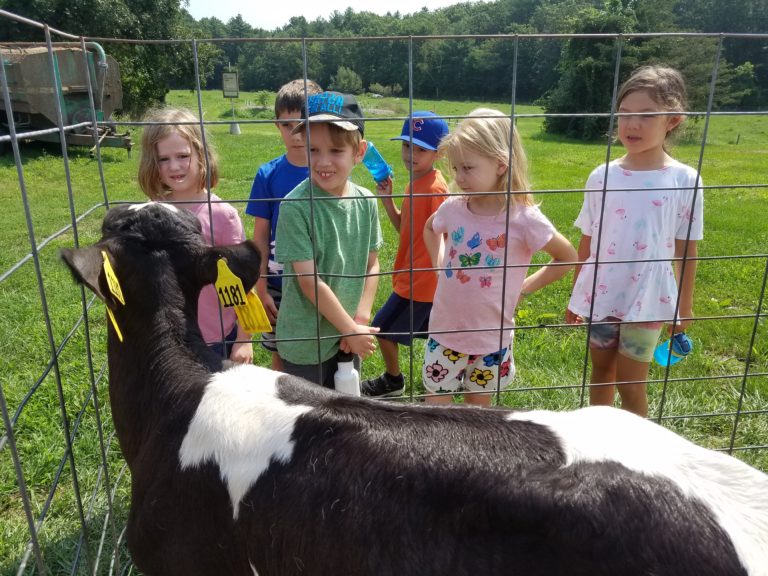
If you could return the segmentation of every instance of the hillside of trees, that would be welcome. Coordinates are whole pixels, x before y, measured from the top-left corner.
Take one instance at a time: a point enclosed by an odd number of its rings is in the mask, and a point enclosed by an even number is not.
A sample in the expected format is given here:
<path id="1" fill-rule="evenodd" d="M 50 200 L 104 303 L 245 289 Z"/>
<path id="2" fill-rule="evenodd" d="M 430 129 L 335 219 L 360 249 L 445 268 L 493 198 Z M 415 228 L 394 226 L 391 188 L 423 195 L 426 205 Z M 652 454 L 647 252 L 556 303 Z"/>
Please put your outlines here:
<path id="1" fill-rule="evenodd" d="M 239 70 L 241 90 L 275 90 L 286 81 L 303 75 L 305 49 L 308 75 L 324 87 L 353 92 L 364 91 L 425 98 L 511 101 L 513 70 L 516 66 L 515 98 L 520 102 L 543 104 L 549 113 L 609 111 L 618 44 L 614 38 L 541 38 L 497 35 L 696 32 L 753 34 L 768 31 L 768 3 L 764 0 L 499 0 L 481 3 L 466 2 L 433 11 L 425 10 L 409 15 L 393 13 L 382 16 L 350 9 L 311 21 L 297 15 L 284 27 L 269 31 L 252 27 L 239 16 L 224 22 L 215 18 L 193 19 L 179 0 L 0 0 L 0 8 L 84 36 L 138 39 L 257 39 L 249 42 L 197 42 L 199 73 L 203 87 L 220 88 L 221 71 L 231 64 Z M 751 38 L 726 38 L 719 49 L 720 38 L 653 36 L 621 40 L 621 79 L 639 63 L 664 62 L 680 68 L 691 86 L 690 109 L 704 111 L 715 57 L 720 54 L 714 109 L 759 109 L 768 107 L 768 40 Z M 195 84 L 191 41 L 169 45 L 107 43 L 106 50 L 121 62 L 126 111 L 135 115 L 163 98 L 169 88 L 192 88 Z M 547 118 L 548 130 L 587 139 L 604 132 L 604 120 L 593 118 Z M 0 37 L 16 40 L 43 40 L 39 31 L 0 18 Z M 372 36 L 378 40 L 355 40 Z M 409 70 L 409 52 L 414 65 Z"/>

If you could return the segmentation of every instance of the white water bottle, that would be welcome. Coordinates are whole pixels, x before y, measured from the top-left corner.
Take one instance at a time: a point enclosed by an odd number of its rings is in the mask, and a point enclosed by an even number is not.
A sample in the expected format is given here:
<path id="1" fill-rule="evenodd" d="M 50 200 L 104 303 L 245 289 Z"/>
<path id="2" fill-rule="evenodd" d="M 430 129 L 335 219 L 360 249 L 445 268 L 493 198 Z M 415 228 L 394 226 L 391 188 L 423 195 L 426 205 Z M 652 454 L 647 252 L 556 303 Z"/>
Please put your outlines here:
<path id="1" fill-rule="evenodd" d="M 354 367 L 354 354 L 339 351 L 337 355 L 337 370 L 334 375 L 334 382 L 335 390 L 339 392 L 355 396 L 361 396 L 359 372 Z"/>

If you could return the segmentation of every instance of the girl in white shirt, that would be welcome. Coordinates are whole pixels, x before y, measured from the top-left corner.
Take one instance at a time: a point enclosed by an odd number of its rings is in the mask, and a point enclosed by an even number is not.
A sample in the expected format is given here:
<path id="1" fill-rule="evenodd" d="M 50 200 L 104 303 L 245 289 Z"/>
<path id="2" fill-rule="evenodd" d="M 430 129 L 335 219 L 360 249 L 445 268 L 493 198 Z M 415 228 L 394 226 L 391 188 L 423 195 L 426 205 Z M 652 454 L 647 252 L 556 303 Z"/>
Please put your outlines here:
<path id="1" fill-rule="evenodd" d="M 618 116 L 618 137 L 626 150 L 625 155 L 594 170 L 587 180 L 584 202 L 576 223 L 583 233 L 577 252 L 582 265 L 576 267 L 576 278 L 566 317 L 571 324 L 590 320 L 590 353 L 592 365 L 590 392 L 590 404 L 613 405 L 616 387 L 620 395 L 622 408 L 646 417 L 648 412 L 646 381 L 650 362 L 663 325 L 670 322 L 675 332 L 685 330 L 693 316 L 692 303 L 696 270 L 697 242 L 703 235 L 703 201 L 702 184 L 696 170 L 673 159 L 666 151 L 666 139 L 684 120 L 686 90 L 682 76 L 674 68 L 647 66 L 639 69 L 623 84 L 617 97 Z"/>

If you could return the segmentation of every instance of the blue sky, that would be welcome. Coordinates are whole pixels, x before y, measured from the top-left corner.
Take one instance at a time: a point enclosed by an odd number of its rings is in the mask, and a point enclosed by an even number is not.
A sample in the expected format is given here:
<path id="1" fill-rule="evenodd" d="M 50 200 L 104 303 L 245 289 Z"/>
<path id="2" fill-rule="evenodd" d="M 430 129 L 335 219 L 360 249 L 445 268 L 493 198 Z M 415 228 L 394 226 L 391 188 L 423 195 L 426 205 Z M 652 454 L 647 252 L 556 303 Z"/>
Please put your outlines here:
<path id="1" fill-rule="evenodd" d="M 423 6 L 432 10 L 462 2 L 461 0 L 359 0 L 355 3 L 350 0 L 290 0 L 284 4 L 287 9 L 275 9 L 271 3 L 262 1 L 224 0 L 189 0 L 188 10 L 195 19 L 214 16 L 226 23 L 231 18 L 239 14 L 252 26 L 270 30 L 287 24 L 291 17 L 302 15 L 309 21 L 322 17 L 327 19 L 334 11 L 344 12 L 348 6 L 357 12 L 366 11 L 382 14 L 399 11 L 402 15 L 420 11 Z M 265 5 L 271 7 L 265 9 Z"/>

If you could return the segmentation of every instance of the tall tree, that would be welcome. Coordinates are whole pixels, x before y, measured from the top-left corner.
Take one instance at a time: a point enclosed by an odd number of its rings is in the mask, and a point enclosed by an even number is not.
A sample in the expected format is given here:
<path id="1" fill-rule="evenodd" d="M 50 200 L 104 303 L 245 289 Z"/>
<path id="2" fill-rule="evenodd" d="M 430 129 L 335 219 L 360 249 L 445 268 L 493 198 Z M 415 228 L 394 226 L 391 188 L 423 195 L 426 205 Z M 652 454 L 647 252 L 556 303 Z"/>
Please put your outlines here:
<path id="1" fill-rule="evenodd" d="M 673 9 L 679 29 L 718 33 L 722 32 L 735 33 L 765 33 L 768 29 L 768 2 L 764 0 L 678 0 Z M 753 66 L 758 101 L 764 104 L 768 101 L 768 41 L 745 38 L 729 38 L 724 43 L 724 54 L 727 60 L 737 66 L 748 63 Z"/>
<path id="2" fill-rule="evenodd" d="M 545 131 L 587 140 L 605 136 L 609 125 L 609 118 L 594 116 L 571 116 L 567 114 L 600 113 L 610 112 L 612 92 L 614 84 L 617 43 L 613 39 L 607 40 L 596 38 L 573 38 L 568 41 L 559 64 L 561 75 L 558 84 L 547 96 L 545 102 L 545 112 L 564 115 L 547 117 L 545 121 Z M 608 3 L 603 11 L 588 7 L 582 10 L 576 32 L 585 34 L 606 33 L 627 33 L 635 31 L 636 21 L 633 12 L 620 5 L 618 1 Z M 622 47 L 621 70 L 634 68 L 636 64 L 636 48 L 629 44 Z"/>

